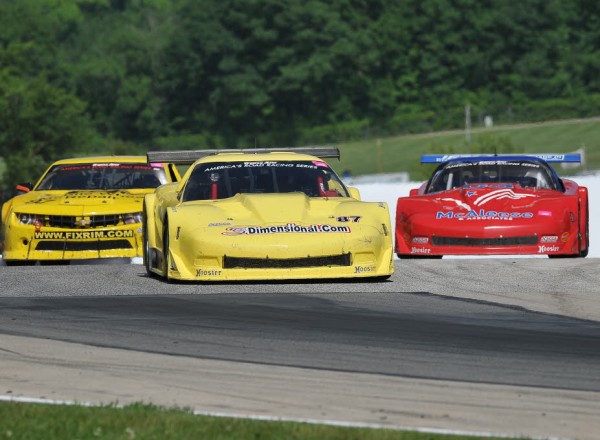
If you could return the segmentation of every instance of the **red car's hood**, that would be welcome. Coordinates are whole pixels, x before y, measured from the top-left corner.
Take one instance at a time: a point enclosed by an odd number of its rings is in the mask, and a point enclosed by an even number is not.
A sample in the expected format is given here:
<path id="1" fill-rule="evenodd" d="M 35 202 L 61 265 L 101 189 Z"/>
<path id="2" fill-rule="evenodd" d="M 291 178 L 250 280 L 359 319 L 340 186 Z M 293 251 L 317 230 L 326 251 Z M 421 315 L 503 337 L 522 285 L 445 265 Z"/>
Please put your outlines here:
<path id="1" fill-rule="evenodd" d="M 522 217 L 529 218 L 540 215 L 551 215 L 554 208 L 562 208 L 561 204 L 556 204 L 556 199 L 561 197 L 562 193 L 550 190 L 544 190 L 525 188 L 518 186 L 480 186 L 472 185 L 435 195 L 435 201 L 438 217 L 448 217 L 448 213 L 464 213 L 465 216 L 489 217 L 508 217 L 515 218 Z"/>
<path id="2" fill-rule="evenodd" d="M 468 209 L 484 209 L 489 210 L 521 208 L 531 206 L 540 198 L 540 191 L 516 187 L 498 188 L 484 187 L 480 188 L 474 187 L 462 187 L 455 190 L 446 192 L 442 195 L 437 196 L 440 203 L 444 205 L 448 204 L 462 206 Z"/>

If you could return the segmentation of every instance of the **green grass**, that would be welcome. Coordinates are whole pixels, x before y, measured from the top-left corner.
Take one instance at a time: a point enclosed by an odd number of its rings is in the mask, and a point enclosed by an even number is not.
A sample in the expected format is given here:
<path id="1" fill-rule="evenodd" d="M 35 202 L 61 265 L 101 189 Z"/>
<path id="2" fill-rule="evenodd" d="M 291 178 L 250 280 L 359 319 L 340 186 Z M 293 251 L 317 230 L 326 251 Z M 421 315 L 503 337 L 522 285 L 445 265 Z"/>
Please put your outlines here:
<path id="1" fill-rule="evenodd" d="M 303 423 L 262 421 L 234 418 L 198 416 L 189 411 L 177 409 L 166 409 L 148 405 L 137 404 L 119 408 L 113 406 L 93 407 L 6 402 L 0 402 L 0 439 L 23 440 L 78 440 L 95 439 L 128 440 L 132 439 L 183 440 L 210 439 L 216 440 L 253 439 L 285 440 L 304 439 L 327 440 L 447 440 L 475 439 L 484 437 L 445 435 L 381 429 L 350 428 Z"/>
<path id="2" fill-rule="evenodd" d="M 341 152 L 341 162 L 329 161 L 336 171 L 350 170 L 353 175 L 404 172 L 410 172 L 412 178 L 421 179 L 429 174 L 431 167 L 420 165 L 421 154 L 432 153 L 441 153 L 452 151 L 456 153 L 467 152 L 469 148 L 464 130 L 433 133 L 409 135 L 378 139 L 371 139 L 363 141 L 337 145 Z M 573 151 L 585 145 L 586 153 L 586 169 L 600 169 L 600 118 L 580 120 L 552 121 L 542 123 L 472 129 L 470 145 L 484 138 L 507 139 L 514 148 L 514 152 L 535 153 L 564 153 Z M 422 167 L 429 167 L 423 172 Z"/>

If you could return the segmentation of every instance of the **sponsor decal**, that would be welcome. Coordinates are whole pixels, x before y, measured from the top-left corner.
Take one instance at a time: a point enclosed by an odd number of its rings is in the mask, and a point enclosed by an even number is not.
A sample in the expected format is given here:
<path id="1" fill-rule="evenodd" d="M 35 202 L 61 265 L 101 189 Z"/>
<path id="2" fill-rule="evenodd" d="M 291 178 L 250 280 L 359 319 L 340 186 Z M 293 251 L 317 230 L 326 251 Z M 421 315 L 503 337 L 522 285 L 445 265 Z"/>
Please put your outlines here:
<path id="1" fill-rule="evenodd" d="M 359 222 L 362 217 L 360 216 L 341 216 L 336 218 L 336 220 L 339 222 L 345 223 L 346 222 Z"/>
<path id="2" fill-rule="evenodd" d="M 25 204 L 30 204 L 34 205 L 47 203 L 51 203 L 59 199 L 62 196 L 51 195 L 47 194 L 43 194 L 34 199 L 26 202 Z"/>
<path id="3" fill-rule="evenodd" d="M 213 222 L 208 224 L 209 227 L 222 226 L 229 226 L 233 223 L 229 222 Z"/>
<path id="4" fill-rule="evenodd" d="M 372 272 L 376 271 L 376 267 L 374 266 L 355 266 L 354 269 L 354 273 L 356 274 Z"/>
<path id="5" fill-rule="evenodd" d="M 252 162 L 244 162 L 224 164 L 212 166 L 208 166 L 204 171 L 205 173 L 231 169 L 264 167 L 287 168 L 296 168 L 317 169 L 317 165 L 313 164 L 309 164 L 290 162 L 264 161 L 254 161 Z M 329 169 L 328 164 L 317 162 L 322 166 Z"/>
<path id="6" fill-rule="evenodd" d="M 510 212 L 488 211 L 482 209 L 478 210 L 471 210 L 467 213 L 457 213 L 450 211 L 438 211 L 436 214 L 436 219 L 447 219 L 470 220 L 508 220 L 510 221 L 516 218 L 525 218 L 523 219 L 533 218 L 534 214 L 530 212 Z"/>
<path id="7" fill-rule="evenodd" d="M 540 240 L 541 243 L 554 243 L 558 241 L 558 236 L 542 236 Z"/>
<path id="8" fill-rule="evenodd" d="M 118 190 L 110 191 L 100 191 L 96 190 L 92 191 L 86 191 L 75 191 L 69 192 L 64 195 L 65 200 L 76 199 L 137 199 L 141 199 L 145 196 L 138 194 L 133 194 L 127 191 Z"/>
<path id="9" fill-rule="evenodd" d="M 211 270 L 201 269 L 196 269 L 196 277 L 209 276 L 220 276 L 222 272 L 221 270 L 217 270 L 209 269 Z"/>
<path id="10" fill-rule="evenodd" d="M 481 189 L 492 188 L 505 189 L 509 189 L 514 187 L 514 185 L 509 183 L 497 183 L 489 184 L 482 183 L 478 184 L 467 184 L 463 186 L 463 188 L 468 189 Z"/>
<path id="11" fill-rule="evenodd" d="M 542 245 L 538 246 L 538 253 L 556 252 L 560 250 L 560 247 L 558 246 L 549 246 Z"/>
<path id="12" fill-rule="evenodd" d="M 428 248 L 412 247 L 411 248 L 411 253 L 414 254 L 429 254 L 431 251 L 432 250 Z"/>
<path id="13" fill-rule="evenodd" d="M 340 226 L 324 224 L 317 224 L 306 226 L 298 225 L 293 223 L 289 223 L 285 225 L 261 227 L 263 226 L 252 226 L 230 227 L 225 230 L 222 234 L 227 236 L 250 235 L 258 235 L 284 233 L 350 233 L 351 231 L 350 227 L 346 226 Z"/>
<path id="14" fill-rule="evenodd" d="M 109 168 L 113 167 L 116 168 L 120 166 L 120 164 L 112 163 L 95 163 L 91 165 L 93 166 L 91 167 Z"/>
<path id="15" fill-rule="evenodd" d="M 545 155 L 540 155 L 544 160 L 549 161 L 564 161 L 565 159 L 565 155 L 563 154 L 555 154 L 557 155 L 551 154 L 543 154 Z"/>
<path id="16" fill-rule="evenodd" d="M 543 216 L 552 216 L 552 212 L 550 211 L 542 210 L 544 211 L 538 211 L 538 215 Z"/>
<path id="17" fill-rule="evenodd" d="M 244 166 L 249 167 L 262 167 L 266 166 L 270 167 L 277 166 L 288 166 L 293 164 L 281 164 L 277 162 L 271 161 L 262 161 L 260 162 L 244 162 Z"/>
<path id="18" fill-rule="evenodd" d="M 564 232 L 561 236 L 561 242 L 566 243 L 568 241 L 570 234 L 569 232 Z"/>
<path id="19" fill-rule="evenodd" d="M 98 239 L 126 238 L 134 236 L 134 230 L 96 230 L 94 231 L 82 231 L 62 232 L 40 231 L 34 232 L 34 239 L 47 240 L 45 239 L 54 240 L 75 240 Z"/>
<path id="20" fill-rule="evenodd" d="M 445 202 L 450 202 L 454 203 L 458 206 L 459 206 L 469 211 L 472 209 L 470 205 L 459 200 L 451 198 L 442 198 L 441 200 Z"/>
<path id="21" fill-rule="evenodd" d="M 517 200 L 529 197 L 538 197 L 533 194 L 520 193 L 516 193 L 511 189 L 499 189 L 486 194 L 479 197 L 480 198 L 475 199 L 474 204 L 480 206 L 485 204 L 493 200 L 508 199 Z"/>

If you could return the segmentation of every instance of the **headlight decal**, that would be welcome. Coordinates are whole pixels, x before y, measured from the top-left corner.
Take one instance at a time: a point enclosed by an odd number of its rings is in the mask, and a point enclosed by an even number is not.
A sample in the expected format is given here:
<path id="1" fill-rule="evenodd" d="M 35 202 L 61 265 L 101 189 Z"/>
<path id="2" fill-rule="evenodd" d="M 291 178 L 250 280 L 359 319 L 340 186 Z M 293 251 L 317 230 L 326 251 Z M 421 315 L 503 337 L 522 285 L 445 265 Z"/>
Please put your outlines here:
<path id="1" fill-rule="evenodd" d="M 45 220 L 44 216 L 39 215 L 35 214 L 17 213 L 17 219 L 18 217 L 20 223 L 22 224 L 29 225 L 33 225 L 37 227 L 43 226 L 45 224 Z"/>
<path id="2" fill-rule="evenodd" d="M 134 213 L 122 214 L 123 223 L 128 224 L 132 224 L 141 223 L 142 221 L 142 212 L 138 212 Z"/>

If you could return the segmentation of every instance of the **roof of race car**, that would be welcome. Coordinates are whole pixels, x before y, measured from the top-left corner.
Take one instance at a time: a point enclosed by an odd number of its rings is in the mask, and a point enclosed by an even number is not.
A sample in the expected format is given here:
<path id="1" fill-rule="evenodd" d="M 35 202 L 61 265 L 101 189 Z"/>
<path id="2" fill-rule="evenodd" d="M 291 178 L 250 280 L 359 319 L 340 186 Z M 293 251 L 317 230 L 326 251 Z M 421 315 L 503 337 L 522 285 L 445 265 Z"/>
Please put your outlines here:
<path id="1" fill-rule="evenodd" d="M 340 153 L 338 147 L 300 147 L 296 148 L 264 148 L 242 149 L 232 149 L 220 150 L 216 149 L 148 152 L 147 157 L 148 162 L 169 162 L 177 164 L 190 164 L 200 160 L 203 162 L 215 162 L 230 161 L 235 162 L 258 161 L 291 160 L 322 160 L 322 158 L 340 158 Z"/>
<path id="2" fill-rule="evenodd" d="M 110 163 L 114 162 L 125 163 L 146 163 L 146 156 L 113 156 L 106 156 L 75 157 L 63 159 L 53 162 L 53 165 L 74 164 L 101 163 Z"/>
<path id="3" fill-rule="evenodd" d="M 437 163 L 460 162 L 486 161 L 499 160 L 504 161 L 531 160 L 541 162 L 564 162 L 581 163 L 581 154 L 577 153 L 571 153 L 569 154 L 447 154 L 443 155 L 429 154 L 421 156 L 421 163 Z"/>

